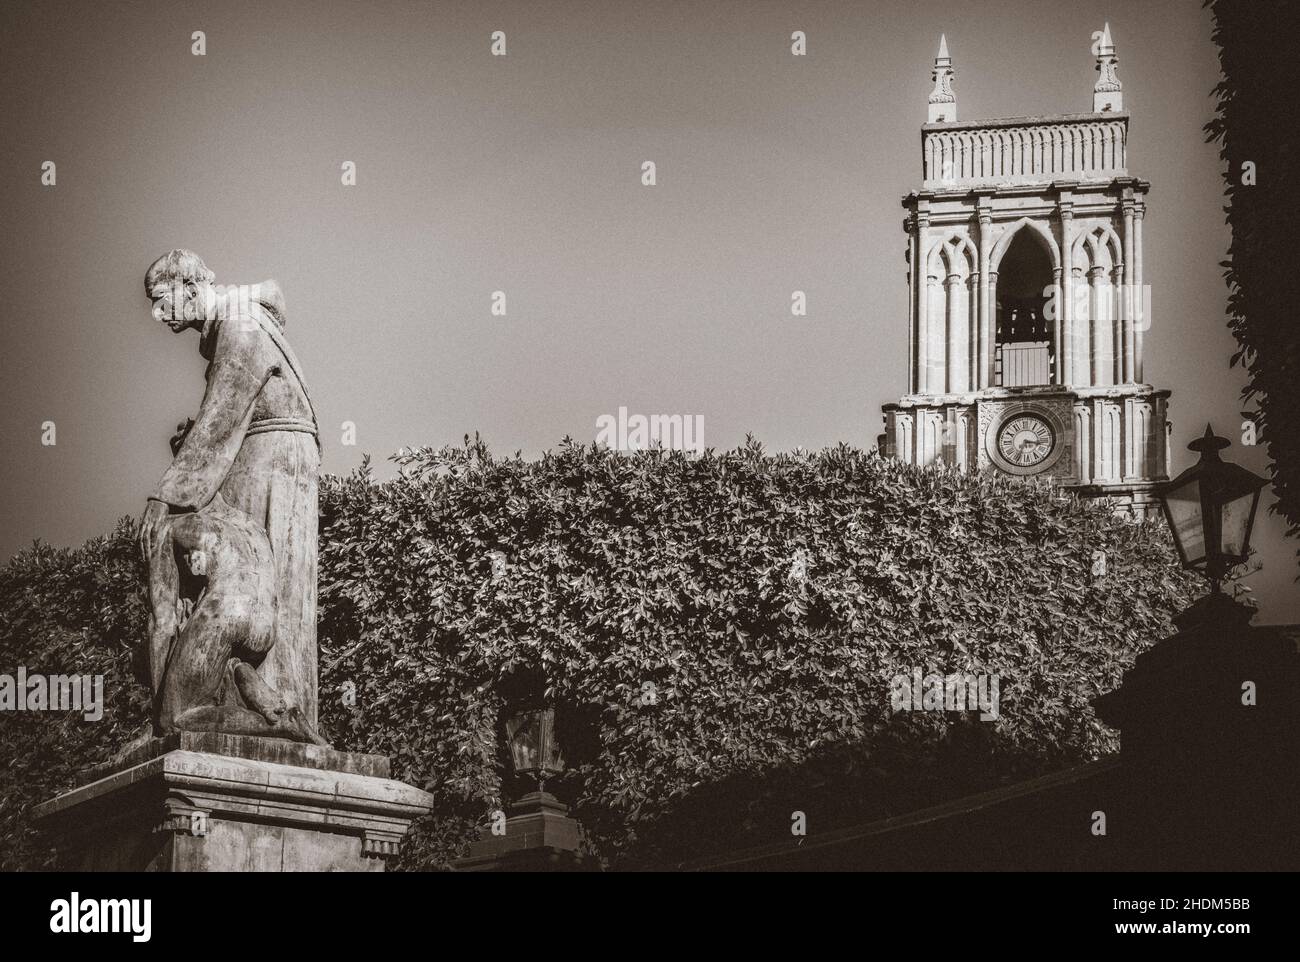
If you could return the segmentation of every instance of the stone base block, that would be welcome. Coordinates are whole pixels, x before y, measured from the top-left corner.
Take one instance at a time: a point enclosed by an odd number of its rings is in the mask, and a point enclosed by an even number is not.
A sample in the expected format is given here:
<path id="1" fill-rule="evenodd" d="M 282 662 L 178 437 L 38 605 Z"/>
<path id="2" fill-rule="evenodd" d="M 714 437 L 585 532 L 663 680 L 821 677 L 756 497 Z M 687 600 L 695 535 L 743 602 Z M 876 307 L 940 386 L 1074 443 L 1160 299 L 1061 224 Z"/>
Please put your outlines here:
<path id="1" fill-rule="evenodd" d="M 388 777 L 388 762 L 381 756 L 347 753 L 271 739 L 179 732 L 138 747 L 112 765 L 91 772 L 88 782 L 36 807 L 33 813 L 38 825 L 54 837 L 61 869 L 91 871 L 383 871 L 386 860 L 396 855 L 412 821 L 432 810 L 431 795 Z"/>
<path id="2" fill-rule="evenodd" d="M 579 823 L 567 814 L 567 807 L 546 792 L 532 792 L 512 807 L 512 814 L 505 820 L 504 835 L 494 835 L 490 828 L 483 831 L 480 839 L 470 845 L 468 855 L 455 863 L 456 870 L 482 872 L 521 871 L 564 871 L 595 870 L 597 864 L 587 856 L 582 843 Z"/>

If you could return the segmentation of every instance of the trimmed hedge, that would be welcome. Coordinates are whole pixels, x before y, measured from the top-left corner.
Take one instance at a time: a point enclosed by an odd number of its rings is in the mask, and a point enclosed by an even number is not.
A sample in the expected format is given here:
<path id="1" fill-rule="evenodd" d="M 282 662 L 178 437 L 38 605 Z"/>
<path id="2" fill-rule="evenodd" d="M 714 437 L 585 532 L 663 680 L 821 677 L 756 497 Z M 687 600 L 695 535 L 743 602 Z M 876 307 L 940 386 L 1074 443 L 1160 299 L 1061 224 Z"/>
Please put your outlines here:
<path id="1" fill-rule="evenodd" d="M 671 863 L 737 846 L 789 838 L 792 812 L 803 811 L 810 831 L 901 812 L 1094 757 L 1115 748 L 1114 735 L 1096 722 L 1087 700 L 1115 686 L 1138 650 L 1169 632 L 1169 617 L 1193 597 L 1195 579 L 1178 569 L 1163 525 L 1119 521 L 1103 506 L 1061 497 L 1047 483 L 911 467 L 848 447 L 768 456 L 754 441 L 732 452 L 620 454 L 567 441 L 537 460 L 493 457 L 479 440 L 458 447 L 398 452 L 401 477 L 377 484 L 366 465 L 352 476 L 322 478 L 319 600 L 322 725 L 337 747 L 391 755 L 396 776 L 434 792 L 437 813 L 418 826 L 400 861 L 405 868 L 439 868 L 458 855 L 502 799 L 501 691 L 518 672 L 544 670 L 570 768 L 555 789 L 573 805 L 598 853 L 612 866 Z M 132 524 L 123 521 L 112 535 L 74 551 L 35 546 L 0 571 L 0 642 L 5 664 L 49 671 L 104 672 L 110 710 L 100 724 L 35 715 L 0 720 L 0 868 L 40 866 L 47 854 L 25 825 L 25 808 L 69 784 L 74 770 L 105 758 L 144 718 L 146 695 L 132 675 L 130 646 L 143 636 L 144 612 Z M 959 713 L 890 711 L 890 678 L 913 670 L 998 674 L 1002 717 L 986 724 Z"/>
<path id="2" fill-rule="evenodd" d="M 143 651 L 147 614 L 143 567 L 132 520 L 122 519 L 110 535 L 91 540 L 78 549 L 55 548 L 39 543 L 15 556 L 0 571 L 0 673 L 15 675 L 20 665 L 30 674 L 103 674 L 103 719 L 87 722 L 80 713 L 0 711 L 0 870 L 50 868 L 52 854 L 27 824 L 27 809 L 72 785 L 77 772 L 103 761 L 143 729 L 149 706 Z"/>

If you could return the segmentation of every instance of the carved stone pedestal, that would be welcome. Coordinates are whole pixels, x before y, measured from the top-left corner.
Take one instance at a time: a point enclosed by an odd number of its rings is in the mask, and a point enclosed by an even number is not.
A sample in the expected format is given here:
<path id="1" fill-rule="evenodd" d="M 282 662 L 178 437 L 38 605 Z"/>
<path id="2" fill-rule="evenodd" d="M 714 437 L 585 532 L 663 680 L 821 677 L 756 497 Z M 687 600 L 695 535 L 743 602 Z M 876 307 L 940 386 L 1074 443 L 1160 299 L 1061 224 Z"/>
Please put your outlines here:
<path id="1" fill-rule="evenodd" d="M 84 784 L 35 808 L 37 823 L 54 837 L 61 867 L 74 871 L 384 871 L 385 860 L 395 856 L 412 821 L 432 810 L 429 794 L 389 778 L 388 760 L 382 756 L 340 752 L 280 740 L 201 733 L 180 733 L 153 740 L 110 766 L 90 773 Z"/>
<path id="2" fill-rule="evenodd" d="M 582 844 L 579 823 L 569 815 L 567 807 L 548 792 L 535 791 L 526 795 L 511 807 L 503 835 L 493 835 L 490 829 L 484 829 L 481 839 L 471 844 L 468 855 L 455 863 L 456 869 L 462 871 L 568 871 L 593 870 L 598 866 L 587 855 Z"/>

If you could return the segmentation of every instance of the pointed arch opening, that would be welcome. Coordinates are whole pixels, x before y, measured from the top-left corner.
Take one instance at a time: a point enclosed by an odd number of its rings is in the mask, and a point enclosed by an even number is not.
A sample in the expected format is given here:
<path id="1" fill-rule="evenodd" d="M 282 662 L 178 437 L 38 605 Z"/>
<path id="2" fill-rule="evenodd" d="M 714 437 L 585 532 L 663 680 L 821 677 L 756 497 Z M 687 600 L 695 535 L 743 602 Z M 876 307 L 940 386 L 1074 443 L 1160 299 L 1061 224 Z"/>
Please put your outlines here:
<path id="1" fill-rule="evenodd" d="M 994 384 L 1003 387 L 1037 386 L 1058 383 L 1055 369 L 1056 331 L 1048 309 L 1054 290 L 1054 253 L 1037 231 L 1026 226 L 1017 230 L 1001 253 L 996 270 L 994 348 Z"/>

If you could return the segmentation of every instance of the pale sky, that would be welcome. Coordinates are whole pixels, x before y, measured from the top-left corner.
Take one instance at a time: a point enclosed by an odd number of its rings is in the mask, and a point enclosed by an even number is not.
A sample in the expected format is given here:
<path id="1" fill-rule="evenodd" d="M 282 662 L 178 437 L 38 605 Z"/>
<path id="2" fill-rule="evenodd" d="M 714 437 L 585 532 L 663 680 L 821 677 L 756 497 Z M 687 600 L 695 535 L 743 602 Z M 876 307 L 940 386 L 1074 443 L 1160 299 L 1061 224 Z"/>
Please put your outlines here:
<path id="1" fill-rule="evenodd" d="M 959 2 L 413 2 L 383 3 L 48 3 L 0 10 L 0 198 L 5 216 L 3 348 L 0 352 L 0 552 L 7 557 L 34 538 L 74 545 L 139 512 L 169 458 L 166 439 L 201 398 L 203 366 L 194 334 L 176 338 L 150 319 L 141 284 L 148 263 L 172 246 L 196 249 L 225 284 L 277 278 L 288 299 L 288 337 L 303 363 L 321 422 L 325 471 L 349 472 L 368 451 L 379 463 L 401 445 L 454 443 L 478 430 L 497 452 L 536 455 L 566 436 L 594 440 L 597 418 L 619 410 L 702 416 L 705 445 L 732 448 L 750 431 L 772 449 L 875 444 L 882 405 L 906 391 L 907 300 L 901 196 L 920 185 L 920 133 L 939 34 L 947 33 L 962 119 L 1088 111 L 1095 77 L 1090 35 L 1110 21 L 1130 120 L 1129 170 L 1153 183 L 1145 225 L 1145 275 L 1154 292 L 1145 374 L 1172 394 L 1176 470 L 1194 457 L 1182 447 L 1210 422 L 1238 443 L 1243 372 L 1233 368 L 1220 264 L 1228 246 L 1217 148 L 1203 141 L 1219 69 L 1200 0 Z M 1251 578 L 1266 622 L 1300 621 L 1295 549 L 1276 518 L 1263 517 L 1256 537 L 1265 569 Z M 1261 473 L 1265 452 L 1234 444 L 1227 455 Z M 790 316 L 791 291 L 807 292 L 808 317 Z M 807 33 L 808 56 L 790 56 L 791 31 Z M 506 31 L 507 57 L 489 55 L 492 31 Z M 57 186 L 40 185 L 43 161 L 57 162 Z M 507 317 L 489 313 L 494 290 L 506 292 Z M 658 185 L 641 185 L 642 161 L 656 162 Z M 342 162 L 356 162 L 357 186 L 341 185 Z M 57 445 L 41 445 L 42 422 L 56 422 Z M 356 423 L 357 446 L 341 445 L 343 421 Z M 206 32 L 206 56 L 191 55 L 193 31 Z"/>

